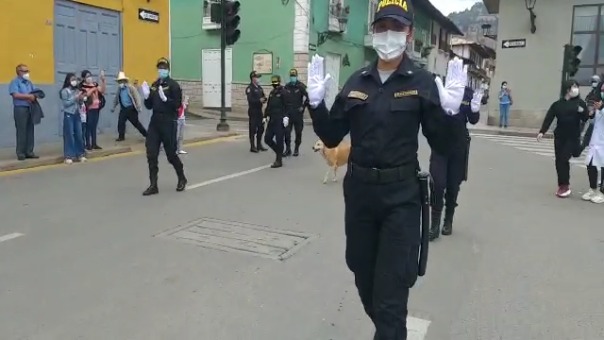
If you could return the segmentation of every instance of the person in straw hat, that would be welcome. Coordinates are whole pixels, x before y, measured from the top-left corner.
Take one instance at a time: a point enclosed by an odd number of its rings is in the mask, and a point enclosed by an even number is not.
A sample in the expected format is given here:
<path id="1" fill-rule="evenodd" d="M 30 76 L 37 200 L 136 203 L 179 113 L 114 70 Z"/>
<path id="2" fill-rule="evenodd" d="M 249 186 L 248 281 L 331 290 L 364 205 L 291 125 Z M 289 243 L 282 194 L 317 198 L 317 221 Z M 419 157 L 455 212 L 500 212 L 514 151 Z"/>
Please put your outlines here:
<path id="1" fill-rule="evenodd" d="M 145 137 L 148 135 L 146 130 L 139 120 L 139 114 L 142 109 L 141 99 L 138 91 L 134 86 L 129 83 L 129 79 L 122 70 L 120 71 L 117 78 L 117 81 L 119 85 L 119 89 L 116 94 L 111 111 L 113 113 L 119 104 L 120 108 L 118 122 L 118 137 L 115 141 L 125 141 L 126 121 L 128 121 Z"/>

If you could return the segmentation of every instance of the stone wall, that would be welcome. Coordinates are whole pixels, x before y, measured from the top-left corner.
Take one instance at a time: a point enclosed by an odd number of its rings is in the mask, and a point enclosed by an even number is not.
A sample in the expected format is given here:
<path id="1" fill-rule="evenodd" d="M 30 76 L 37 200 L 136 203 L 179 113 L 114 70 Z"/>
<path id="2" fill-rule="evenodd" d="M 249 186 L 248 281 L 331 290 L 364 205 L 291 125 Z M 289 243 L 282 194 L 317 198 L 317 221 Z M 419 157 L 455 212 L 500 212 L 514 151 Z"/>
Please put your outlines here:
<path id="1" fill-rule="evenodd" d="M 190 103 L 197 107 L 203 107 L 203 84 L 199 81 L 187 81 L 177 80 L 181 86 L 183 91 L 183 95 L 188 96 Z M 245 93 L 245 89 L 248 84 L 238 83 L 233 83 L 231 96 L 232 100 L 232 111 L 247 110 L 247 99 Z M 265 92 L 268 96 L 268 90 L 265 86 Z"/>
<path id="2" fill-rule="evenodd" d="M 294 68 L 296 68 L 298 72 L 298 79 L 302 82 L 306 84 L 307 82 L 308 72 L 309 54 L 307 53 L 295 53 L 294 56 Z"/>

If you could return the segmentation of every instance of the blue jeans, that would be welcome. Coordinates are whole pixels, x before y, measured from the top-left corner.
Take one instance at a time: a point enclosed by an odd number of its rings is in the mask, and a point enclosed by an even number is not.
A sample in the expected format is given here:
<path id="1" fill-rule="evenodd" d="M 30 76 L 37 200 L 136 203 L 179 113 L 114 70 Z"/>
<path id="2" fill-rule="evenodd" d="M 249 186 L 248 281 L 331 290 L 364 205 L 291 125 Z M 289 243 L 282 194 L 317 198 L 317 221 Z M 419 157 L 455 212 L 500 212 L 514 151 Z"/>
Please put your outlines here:
<path id="1" fill-rule="evenodd" d="M 99 121 L 100 111 L 99 109 L 89 109 L 87 112 L 87 118 L 86 141 L 86 148 L 90 149 L 98 146 L 97 141 L 97 129 Z"/>
<path id="2" fill-rule="evenodd" d="M 510 104 L 500 104 L 500 115 L 499 126 L 502 127 L 507 127 L 508 125 L 508 121 Z"/>
<path id="3" fill-rule="evenodd" d="M 63 128 L 64 150 L 64 157 L 67 159 L 76 159 L 85 155 L 82 133 L 82 127 L 81 118 L 78 112 L 74 114 L 64 113 Z"/>

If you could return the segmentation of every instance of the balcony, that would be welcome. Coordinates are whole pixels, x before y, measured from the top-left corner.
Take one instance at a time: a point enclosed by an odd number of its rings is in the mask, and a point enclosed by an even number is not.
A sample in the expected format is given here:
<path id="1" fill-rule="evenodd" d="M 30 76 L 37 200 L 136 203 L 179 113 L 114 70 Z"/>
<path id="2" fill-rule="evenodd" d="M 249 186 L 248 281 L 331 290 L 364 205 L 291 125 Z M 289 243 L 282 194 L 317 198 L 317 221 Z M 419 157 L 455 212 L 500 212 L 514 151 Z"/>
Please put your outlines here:
<path id="1" fill-rule="evenodd" d="M 349 10 L 350 12 L 349 6 L 344 6 L 343 0 L 330 0 L 329 5 L 328 30 L 328 32 L 345 33 L 348 21 Z"/>

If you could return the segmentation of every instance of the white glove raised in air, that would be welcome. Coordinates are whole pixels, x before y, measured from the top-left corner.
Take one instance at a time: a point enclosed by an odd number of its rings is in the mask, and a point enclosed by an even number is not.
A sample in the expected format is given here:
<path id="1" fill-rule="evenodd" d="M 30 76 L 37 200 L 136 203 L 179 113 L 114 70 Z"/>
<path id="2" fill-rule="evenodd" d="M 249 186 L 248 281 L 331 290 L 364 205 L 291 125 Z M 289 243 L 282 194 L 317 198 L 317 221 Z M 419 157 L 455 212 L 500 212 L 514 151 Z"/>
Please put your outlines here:
<path id="1" fill-rule="evenodd" d="M 308 65 L 308 82 L 307 91 L 308 95 L 309 103 L 312 108 L 315 108 L 324 100 L 326 92 L 326 87 L 327 83 L 331 78 L 330 74 L 324 75 L 324 58 L 316 54 L 315 54 Z"/>
<path id="2" fill-rule="evenodd" d="M 167 101 L 167 98 L 161 85 L 159 85 L 158 88 L 158 93 L 162 101 L 165 102 Z"/>
<path id="3" fill-rule="evenodd" d="M 283 120 L 283 125 L 284 127 L 288 127 L 289 123 L 289 119 L 288 117 L 284 117 Z"/>
<path id="4" fill-rule="evenodd" d="M 449 60 L 445 85 L 443 86 L 442 80 L 438 77 L 434 80 L 438 89 L 441 106 L 448 115 L 455 115 L 459 113 L 460 106 L 463 100 L 464 93 L 467 82 L 467 66 L 463 66 L 463 62 L 459 57 L 454 57 L 450 62 Z"/>
<path id="5" fill-rule="evenodd" d="M 479 112 L 482 104 L 482 99 L 484 95 L 484 90 L 482 86 L 480 88 L 476 89 L 473 95 L 473 97 L 470 104 L 471 110 L 471 111 L 475 113 Z"/>
<path id="6" fill-rule="evenodd" d="M 145 80 L 141 86 L 144 98 L 144 99 L 148 99 L 150 94 L 150 89 L 148 84 Z"/>
<path id="7" fill-rule="evenodd" d="M 262 124 L 266 124 L 267 122 L 267 118 L 263 118 L 262 123 Z"/>

